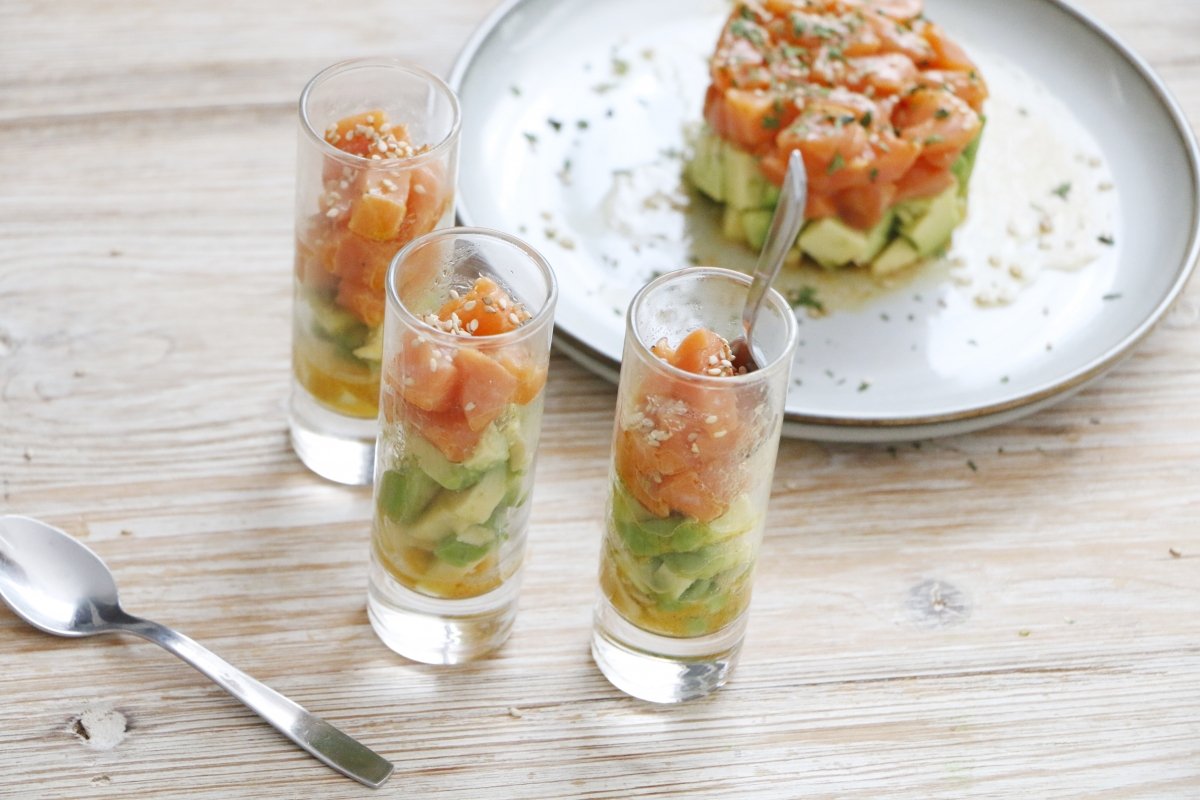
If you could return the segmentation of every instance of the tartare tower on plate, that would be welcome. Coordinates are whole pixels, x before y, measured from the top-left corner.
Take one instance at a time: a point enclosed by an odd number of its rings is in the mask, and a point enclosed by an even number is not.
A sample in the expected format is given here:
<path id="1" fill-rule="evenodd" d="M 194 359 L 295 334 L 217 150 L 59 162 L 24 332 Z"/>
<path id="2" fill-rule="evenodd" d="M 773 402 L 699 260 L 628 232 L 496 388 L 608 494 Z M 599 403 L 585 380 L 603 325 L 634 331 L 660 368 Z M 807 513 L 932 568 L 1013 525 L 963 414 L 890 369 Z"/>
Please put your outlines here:
<path id="1" fill-rule="evenodd" d="M 797 251 L 824 267 L 868 266 L 875 274 L 893 273 L 941 250 L 964 217 L 966 191 L 984 124 L 985 81 L 970 58 L 938 25 L 923 16 L 923 0 L 745 0 L 736 4 L 722 31 L 710 63 L 711 80 L 704 102 L 704 122 L 686 173 L 699 192 L 724 205 L 723 234 L 758 249 L 764 241 L 791 151 L 801 151 L 810 183 L 805 225 L 797 241 Z"/>

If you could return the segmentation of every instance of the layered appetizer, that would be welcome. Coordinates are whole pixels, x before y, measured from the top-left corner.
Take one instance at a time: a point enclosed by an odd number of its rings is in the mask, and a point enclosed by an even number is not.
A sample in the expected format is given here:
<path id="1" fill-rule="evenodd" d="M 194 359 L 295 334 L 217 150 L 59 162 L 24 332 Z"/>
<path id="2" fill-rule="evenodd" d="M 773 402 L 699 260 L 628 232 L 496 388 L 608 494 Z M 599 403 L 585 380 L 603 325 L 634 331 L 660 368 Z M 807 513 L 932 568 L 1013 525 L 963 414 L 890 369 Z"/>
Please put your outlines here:
<path id="1" fill-rule="evenodd" d="M 471 285 L 449 290 L 449 298 L 437 311 L 423 315 L 418 326 L 403 326 L 393 335 L 400 337 L 384 373 L 381 401 L 383 426 L 379 443 L 373 547 L 377 560 L 401 586 L 437 598 L 471 598 L 496 589 L 519 568 L 521 543 L 527 520 L 550 340 L 529 341 L 513 335 L 531 320 L 531 314 L 491 277 L 481 276 Z"/>
<path id="2" fill-rule="evenodd" d="M 827 269 L 866 265 L 878 275 L 901 269 L 944 249 L 965 213 L 965 197 L 984 123 L 982 112 L 988 87 L 966 52 L 923 14 L 923 0 L 744 0 L 735 4 L 710 61 L 711 82 L 704 101 L 705 120 L 685 172 L 698 190 L 723 206 L 723 233 L 758 250 L 764 241 L 791 151 L 800 150 L 805 160 L 809 189 L 805 226 L 797 241 L 798 252 Z"/>

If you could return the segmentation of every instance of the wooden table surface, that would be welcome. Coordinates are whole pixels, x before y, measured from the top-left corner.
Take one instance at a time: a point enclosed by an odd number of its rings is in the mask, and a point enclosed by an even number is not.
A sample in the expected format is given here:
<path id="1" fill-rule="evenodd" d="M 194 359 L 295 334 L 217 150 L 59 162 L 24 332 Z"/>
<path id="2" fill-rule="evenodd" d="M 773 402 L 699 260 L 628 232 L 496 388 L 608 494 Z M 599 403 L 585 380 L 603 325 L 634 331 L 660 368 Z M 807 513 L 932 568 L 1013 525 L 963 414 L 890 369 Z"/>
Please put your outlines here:
<path id="1" fill-rule="evenodd" d="M 0 16 L 0 510 L 42 517 L 84 540 L 114 568 L 128 609 L 178 628 L 396 761 L 397 773 L 379 796 L 413 798 L 1067 798 L 1200 798 L 1200 286 L 1195 281 L 1157 332 L 1108 379 L 1047 412 L 985 433 L 894 447 L 783 443 L 745 650 L 733 682 L 713 697 L 681 707 L 651 707 L 618 694 L 591 664 L 588 641 L 615 390 L 559 355 L 553 360 L 522 610 L 511 640 L 494 658 L 454 669 L 412 665 L 376 641 L 363 608 L 370 492 L 327 484 L 302 469 L 287 442 L 295 100 L 305 80 L 326 64 L 355 55 L 398 53 L 443 72 L 495 0 L 208 3 L 7 0 Z M 368 791 L 320 766 L 203 678 L 155 647 L 128 637 L 73 642 L 40 634 L 0 609 L 0 796 L 24 798 L 369 797 Z M 1151 61 L 1191 116 L 1200 121 L 1200 2 L 1079 0 Z"/>

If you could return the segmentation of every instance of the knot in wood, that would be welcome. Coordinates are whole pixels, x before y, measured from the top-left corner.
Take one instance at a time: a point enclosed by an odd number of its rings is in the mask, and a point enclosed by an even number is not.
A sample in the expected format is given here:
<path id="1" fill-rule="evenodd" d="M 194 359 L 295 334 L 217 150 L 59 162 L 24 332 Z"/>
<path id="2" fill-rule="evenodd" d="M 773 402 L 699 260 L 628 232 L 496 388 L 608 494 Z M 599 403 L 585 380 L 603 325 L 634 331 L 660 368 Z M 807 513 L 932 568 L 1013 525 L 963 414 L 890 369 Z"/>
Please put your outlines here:
<path id="1" fill-rule="evenodd" d="M 917 625 L 928 628 L 941 627 L 957 624 L 967 619 L 970 613 L 969 605 L 964 594 L 952 584 L 938 580 L 927 580 L 913 587 L 909 592 L 907 606 L 910 615 Z"/>

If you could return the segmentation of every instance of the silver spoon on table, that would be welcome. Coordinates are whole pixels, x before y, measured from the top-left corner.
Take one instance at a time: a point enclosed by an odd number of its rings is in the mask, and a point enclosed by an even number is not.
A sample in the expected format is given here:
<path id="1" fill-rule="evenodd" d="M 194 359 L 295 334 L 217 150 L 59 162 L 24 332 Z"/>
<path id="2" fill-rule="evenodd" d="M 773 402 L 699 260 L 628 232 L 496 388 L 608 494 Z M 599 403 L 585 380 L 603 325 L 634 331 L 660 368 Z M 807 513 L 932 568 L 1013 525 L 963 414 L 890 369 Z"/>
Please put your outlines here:
<path id="1" fill-rule="evenodd" d="M 158 644 L 204 674 L 310 754 L 337 771 L 375 789 L 382 785 L 393 771 L 393 765 L 373 751 L 275 691 L 247 675 L 187 637 L 157 623 L 131 616 L 121 609 L 113 576 L 98 556 L 67 533 L 30 517 L 0 515 L 0 596 L 19 617 L 44 632 L 65 637 L 79 637 L 110 633 L 131 633 Z"/>
<path id="2" fill-rule="evenodd" d="M 735 368 L 745 367 L 746 372 L 752 372 L 760 368 L 753 355 L 752 329 L 759 310 L 768 290 L 779 272 L 790 249 L 794 245 L 802 227 L 807 200 L 808 181 L 803 159 L 799 151 L 795 150 L 791 153 L 779 200 L 772 218 L 768 233 L 754 271 L 742 315 L 744 335 L 729 342 Z"/>

